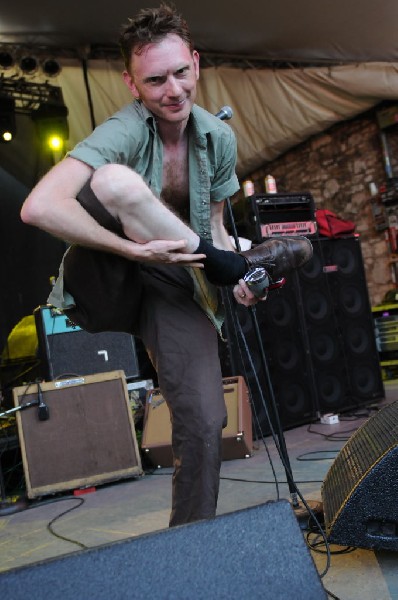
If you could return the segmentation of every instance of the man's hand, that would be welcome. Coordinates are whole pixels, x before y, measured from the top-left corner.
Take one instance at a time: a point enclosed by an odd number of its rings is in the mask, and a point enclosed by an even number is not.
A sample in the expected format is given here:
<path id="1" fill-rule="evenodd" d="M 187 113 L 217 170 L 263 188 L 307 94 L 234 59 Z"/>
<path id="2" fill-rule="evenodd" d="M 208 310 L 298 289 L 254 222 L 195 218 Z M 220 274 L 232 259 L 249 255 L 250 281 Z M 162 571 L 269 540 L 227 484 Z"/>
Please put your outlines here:
<path id="1" fill-rule="evenodd" d="M 258 302 L 266 299 L 261 300 L 254 295 L 247 285 L 243 279 L 240 279 L 238 283 L 234 286 L 233 290 L 233 294 L 235 298 L 238 303 L 248 307 L 256 304 Z"/>
<path id="2" fill-rule="evenodd" d="M 207 256 L 203 254 L 197 254 L 185 253 L 184 250 L 186 247 L 186 240 L 171 241 L 165 240 L 152 240 L 150 242 L 139 244 L 133 242 L 131 259 L 146 263 L 177 264 L 181 266 L 187 266 L 199 268 L 203 268 L 202 260 Z"/>

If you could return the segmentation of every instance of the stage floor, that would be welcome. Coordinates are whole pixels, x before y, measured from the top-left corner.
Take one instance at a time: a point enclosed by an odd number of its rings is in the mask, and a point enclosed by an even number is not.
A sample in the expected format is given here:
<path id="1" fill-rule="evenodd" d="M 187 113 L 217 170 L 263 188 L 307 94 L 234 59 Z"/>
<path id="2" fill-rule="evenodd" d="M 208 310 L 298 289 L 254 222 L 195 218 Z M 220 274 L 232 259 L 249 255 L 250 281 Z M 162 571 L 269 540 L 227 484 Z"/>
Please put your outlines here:
<path id="1" fill-rule="evenodd" d="M 27 509 L 0 517 L 0 571 L 5 571 L 74 552 L 86 547 L 91 548 L 167 528 L 169 515 L 171 487 L 171 469 L 159 469 L 142 477 L 100 486 L 95 491 L 79 496 L 61 494 L 44 498 L 40 501 L 30 501 Z M 328 470 L 343 445 L 368 416 L 375 414 L 359 408 L 356 415 L 342 415 L 339 423 L 335 425 L 314 424 L 301 426 L 285 432 L 288 453 L 296 483 L 305 499 L 316 502 L 321 500 L 321 485 Z M 347 554 L 338 554 L 340 546 L 331 546 L 331 565 L 322 579 L 324 587 L 341 600 L 398 600 L 398 552 L 376 551 L 358 548 Z M 284 470 L 271 438 L 265 440 L 279 483 L 279 497 L 265 444 L 256 441 L 253 457 L 246 459 L 223 461 L 218 511 L 219 515 L 255 506 L 271 500 L 289 499 Z M 385 383 L 387 403 L 398 400 L 398 381 Z M 264 540 L 264 545 L 270 544 L 269 552 L 283 552 L 290 540 L 279 539 L 277 543 Z M 310 552 L 320 574 L 326 569 L 326 555 Z M 145 576 L 145 567 L 148 557 L 143 557 L 140 576 Z M 49 525 L 60 537 L 50 532 Z M 242 589 L 239 594 L 244 597 Z"/>

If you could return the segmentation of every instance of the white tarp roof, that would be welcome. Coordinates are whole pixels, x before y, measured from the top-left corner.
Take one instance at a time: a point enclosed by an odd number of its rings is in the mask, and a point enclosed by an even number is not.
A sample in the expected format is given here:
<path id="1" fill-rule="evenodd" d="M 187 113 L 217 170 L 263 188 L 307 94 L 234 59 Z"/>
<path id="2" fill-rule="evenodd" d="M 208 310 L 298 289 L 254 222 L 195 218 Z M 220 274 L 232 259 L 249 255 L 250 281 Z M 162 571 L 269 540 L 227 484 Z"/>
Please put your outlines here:
<path id="1" fill-rule="evenodd" d="M 197 48 L 206 52 L 300 62 L 328 61 L 339 62 L 398 61 L 398 38 L 397 34 L 398 4 L 396 0 L 249 0 L 231 2 L 227 0 L 203 0 L 197 1 L 175 0 L 175 5 L 184 15 L 190 26 Z M 75 47 L 93 44 L 107 44 L 116 43 L 120 26 L 141 7 L 156 6 L 159 2 L 136 0 L 117 0 L 113 2 L 106 0 L 69 0 L 65 2 L 50 0 L 14 0 L 10 2 L 3 1 L 0 10 L 0 42 L 23 42 L 35 44 L 52 44 L 62 47 Z"/>
<path id="2" fill-rule="evenodd" d="M 189 21 L 197 49 L 205 53 L 207 65 L 213 57 L 215 66 L 202 69 L 199 85 L 198 102 L 213 113 L 226 104 L 233 108 L 234 116 L 230 123 L 237 135 L 239 148 L 238 175 L 243 176 L 295 145 L 336 122 L 355 116 L 383 100 L 398 99 L 398 38 L 397 34 L 398 0 L 333 0 L 250 0 L 235 3 L 202 1 L 185 3 L 181 0 L 175 3 Z M 102 0 L 70 0 L 66 3 L 42 0 L 32 3 L 25 0 L 15 0 L 0 7 L 0 49 L 2 42 L 8 48 L 27 46 L 32 50 L 52 52 L 56 56 L 62 48 L 85 53 L 97 45 L 110 48 L 117 38 L 120 25 L 142 6 L 152 6 L 158 3 L 120 0 L 111 4 Z M 98 58 L 88 61 L 88 72 L 96 122 L 100 122 L 131 98 L 121 80 L 120 73 L 123 67 L 120 60 Z M 60 61 L 64 67 L 60 76 L 50 82 L 61 86 L 69 113 L 71 145 L 89 133 L 91 128 L 88 106 L 81 65 L 78 59 L 62 57 Z M 292 62 L 291 68 L 278 68 L 287 62 Z M 241 59 L 238 63 L 225 58 L 233 56 Z"/>

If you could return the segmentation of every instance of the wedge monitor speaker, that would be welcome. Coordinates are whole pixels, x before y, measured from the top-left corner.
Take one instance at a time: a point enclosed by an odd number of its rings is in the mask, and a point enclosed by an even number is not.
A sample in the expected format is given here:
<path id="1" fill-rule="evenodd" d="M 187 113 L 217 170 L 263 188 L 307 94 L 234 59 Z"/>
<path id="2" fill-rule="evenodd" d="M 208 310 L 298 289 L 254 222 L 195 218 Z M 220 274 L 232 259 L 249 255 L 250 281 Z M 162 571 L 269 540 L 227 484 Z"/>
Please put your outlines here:
<path id="1" fill-rule="evenodd" d="M 344 446 L 333 463 L 324 481 L 322 488 L 322 496 L 327 534 L 330 542 L 345 546 L 351 546 L 398 551 L 398 401 L 383 408 L 361 426 Z"/>

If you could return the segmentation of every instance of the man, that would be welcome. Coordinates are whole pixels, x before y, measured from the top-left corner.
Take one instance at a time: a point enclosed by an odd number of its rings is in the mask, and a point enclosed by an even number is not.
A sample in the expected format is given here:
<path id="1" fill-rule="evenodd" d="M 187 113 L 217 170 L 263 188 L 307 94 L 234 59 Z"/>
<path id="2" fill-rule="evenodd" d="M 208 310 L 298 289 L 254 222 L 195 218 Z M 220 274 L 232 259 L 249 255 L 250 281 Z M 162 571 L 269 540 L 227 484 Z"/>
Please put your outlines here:
<path id="1" fill-rule="evenodd" d="M 134 285 L 124 302 L 131 303 L 131 323 L 126 329 L 141 337 L 157 371 L 160 388 L 171 412 L 174 465 L 171 526 L 215 515 L 221 462 L 221 433 L 226 417 L 217 342 L 222 316 L 214 285 L 234 285 L 233 292 L 237 301 L 248 306 L 258 301 L 242 279 L 252 264 L 262 264 L 276 277 L 304 263 L 311 255 L 311 244 L 306 240 L 270 240 L 258 248 L 239 254 L 234 252 L 223 223 L 224 199 L 237 191 L 239 186 L 235 173 L 236 143 L 230 127 L 195 105 L 196 83 L 199 76 L 199 55 L 193 48 L 188 28 L 184 20 L 170 7 L 162 5 L 157 9 L 144 9 L 123 28 L 121 46 L 126 66 L 123 77 L 135 100 L 99 127 L 41 180 L 26 200 L 21 213 L 22 219 L 72 243 L 128 259 L 130 267 L 129 276 Z M 64 273 L 49 300 L 55 305 L 65 309 L 85 303 L 90 293 L 90 272 L 83 272 L 79 260 L 73 257 L 74 245 L 64 260 Z"/>

